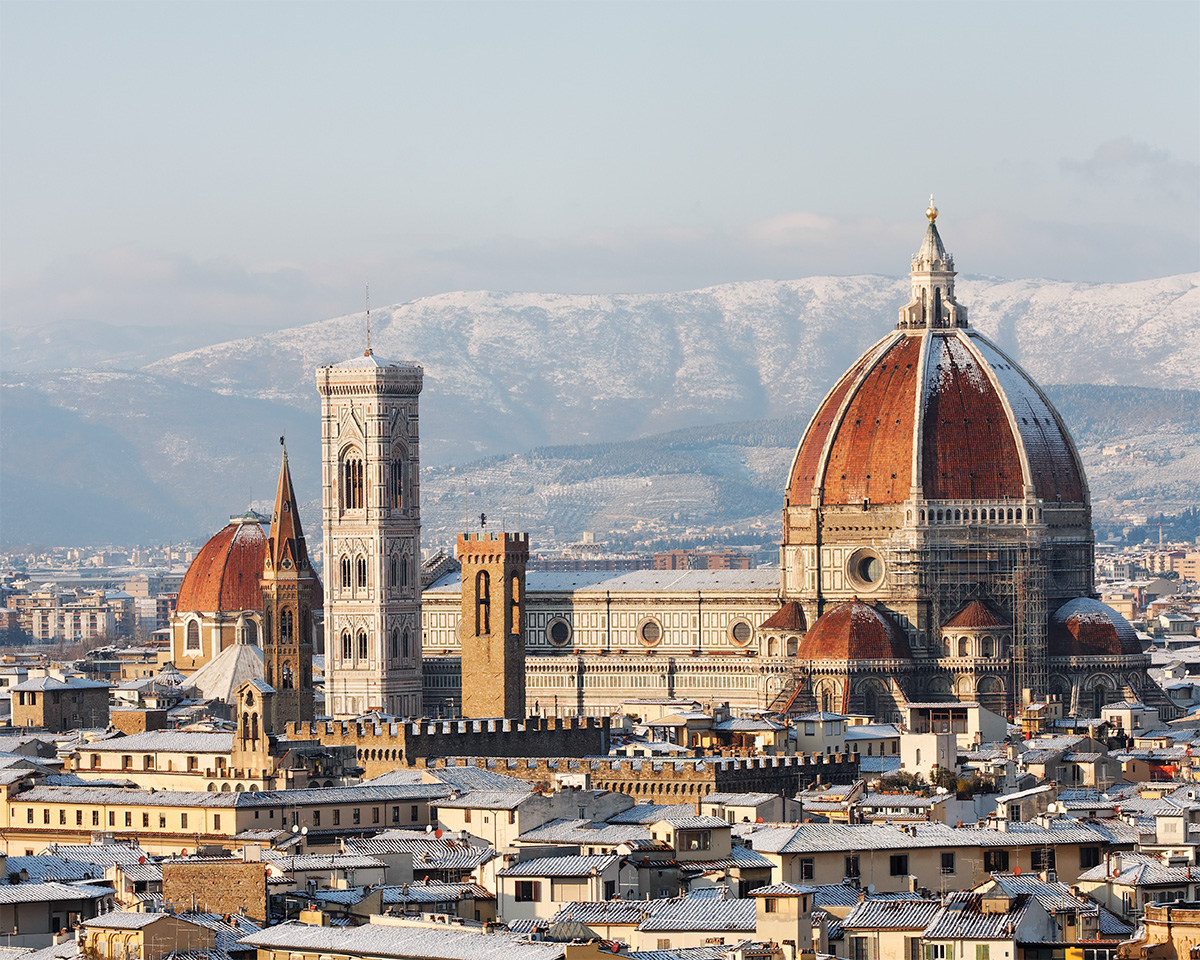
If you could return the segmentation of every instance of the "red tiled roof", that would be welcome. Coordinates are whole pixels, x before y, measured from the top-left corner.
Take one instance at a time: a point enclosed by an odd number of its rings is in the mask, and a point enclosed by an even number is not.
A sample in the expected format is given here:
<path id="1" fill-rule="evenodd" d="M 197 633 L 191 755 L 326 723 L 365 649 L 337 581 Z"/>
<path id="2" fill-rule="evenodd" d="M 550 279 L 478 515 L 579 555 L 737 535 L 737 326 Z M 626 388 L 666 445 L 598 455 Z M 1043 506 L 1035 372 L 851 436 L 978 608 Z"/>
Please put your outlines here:
<path id="1" fill-rule="evenodd" d="M 204 612 L 262 610 L 262 595 L 260 585 L 268 543 L 266 534 L 257 522 L 231 522 L 211 538 L 194 558 L 182 582 L 176 605 L 177 610 Z"/>
<path id="2" fill-rule="evenodd" d="M 804 660 L 911 659 L 911 650 L 903 632 L 886 613 L 868 603 L 855 599 L 828 610 L 818 618 L 801 642 L 797 657 Z"/>
<path id="3" fill-rule="evenodd" d="M 1083 502 L 1086 490 L 1078 459 L 1066 430 L 1033 382 L 989 341 L 969 329 L 927 330 L 915 335 L 898 335 L 866 352 L 826 397 L 806 431 L 795 458 L 788 487 L 789 504 L 807 504 L 815 483 L 820 482 L 825 504 L 898 503 L 906 500 L 918 480 L 925 498 L 933 500 L 1021 499 L 1025 496 L 1022 450 L 1035 494 L 1046 501 Z M 923 377 L 918 376 L 922 351 L 927 349 Z M 922 446 L 916 458 L 913 451 L 919 435 Z"/>
<path id="4" fill-rule="evenodd" d="M 798 632 L 804 632 L 807 628 L 806 618 L 801 604 L 795 601 L 786 601 L 778 611 L 760 625 L 759 629 L 778 630 Z"/>
<path id="5" fill-rule="evenodd" d="M 978 600 L 973 600 L 947 621 L 944 627 L 970 628 L 1006 627 L 1010 625 L 1004 615 L 987 604 Z"/>
<path id="6" fill-rule="evenodd" d="M 1063 605 L 1050 618 L 1048 628 L 1048 652 L 1050 657 L 1094 656 L 1099 657 L 1138 655 L 1143 652 L 1135 630 L 1123 616 L 1111 607 L 1091 598 L 1077 598 Z"/>

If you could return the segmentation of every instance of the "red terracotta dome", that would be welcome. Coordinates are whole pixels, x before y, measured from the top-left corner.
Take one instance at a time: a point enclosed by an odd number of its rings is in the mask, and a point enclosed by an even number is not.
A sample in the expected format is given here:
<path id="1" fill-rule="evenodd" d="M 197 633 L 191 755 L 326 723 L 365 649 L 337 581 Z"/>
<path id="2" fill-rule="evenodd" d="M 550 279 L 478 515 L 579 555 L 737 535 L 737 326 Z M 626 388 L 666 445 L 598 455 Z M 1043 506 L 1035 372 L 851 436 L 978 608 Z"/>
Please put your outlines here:
<path id="1" fill-rule="evenodd" d="M 1048 633 L 1048 652 L 1050 657 L 1103 657 L 1141 655 L 1143 651 L 1133 626 L 1112 607 L 1090 598 L 1077 598 L 1063 605 L 1050 617 Z"/>
<path id="2" fill-rule="evenodd" d="M 800 643 L 797 658 L 807 660 L 911 659 L 911 650 L 904 633 L 888 615 L 875 607 L 856 598 L 828 610 L 818 618 Z"/>
<path id="3" fill-rule="evenodd" d="M 233 520 L 209 540 L 194 558 L 181 584 L 176 606 L 178 611 L 214 612 L 252 610 L 262 610 L 262 594 L 260 586 L 268 544 L 267 536 L 258 520 L 238 517 Z"/>
<path id="4" fill-rule="evenodd" d="M 983 601 L 973 600 L 960 610 L 945 623 L 943 627 L 966 629 L 1003 628 L 1010 626 L 1008 619 L 1002 613 Z"/>
<path id="5" fill-rule="evenodd" d="M 1024 499 L 1027 488 L 1044 501 L 1085 502 L 1086 491 L 1081 464 L 1065 426 L 1033 381 L 990 341 L 966 328 L 896 330 L 861 357 L 827 395 L 808 427 L 796 455 L 789 480 L 788 502 L 807 505 L 816 487 L 824 504 L 901 503 L 917 488 L 928 500 L 973 500 Z"/>

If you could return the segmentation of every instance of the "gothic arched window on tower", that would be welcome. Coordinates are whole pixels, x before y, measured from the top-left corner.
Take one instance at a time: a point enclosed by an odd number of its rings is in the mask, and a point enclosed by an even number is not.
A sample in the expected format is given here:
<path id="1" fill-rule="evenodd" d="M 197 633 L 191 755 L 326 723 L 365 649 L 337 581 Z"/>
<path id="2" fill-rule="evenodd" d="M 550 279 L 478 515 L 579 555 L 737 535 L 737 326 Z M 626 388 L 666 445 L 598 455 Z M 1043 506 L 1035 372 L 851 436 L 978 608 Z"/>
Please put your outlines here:
<path id="1" fill-rule="evenodd" d="M 403 588 L 408 586 L 409 582 L 409 559 L 406 554 L 400 561 L 399 578 L 399 586 Z"/>
<path id="2" fill-rule="evenodd" d="M 340 584 L 343 589 L 349 589 L 352 587 L 351 564 L 349 557 L 341 557 L 340 566 L 341 575 Z"/>
<path id="3" fill-rule="evenodd" d="M 348 630 L 342 632 L 342 660 L 347 661 L 352 660 L 353 654 L 353 645 L 350 632 Z"/>
<path id="4" fill-rule="evenodd" d="M 369 650 L 368 647 L 368 638 L 365 631 L 360 631 L 358 635 L 358 658 L 364 661 L 368 659 Z"/>
<path id="5" fill-rule="evenodd" d="M 485 635 L 490 634 L 490 577 L 488 571 L 479 571 L 476 577 L 476 635 Z"/>
<path id="6" fill-rule="evenodd" d="M 402 659 L 405 661 L 409 660 L 411 655 L 409 633 L 407 629 L 405 629 L 402 636 L 401 653 Z"/>
<path id="7" fill-rule="evenodd" d="M 189 651 L 201 651 L 200 630 L 199 623 L 193 619 L 187 624 L 186 639 L 186 649 Z"/>
<path id="8" fill-rule="evenodd" d="M 394 509 L 404 509 L 404 483 L 405 463 L 402 458 L 396 458 L 391 465 L 391 499 Z"/>
<path id="9" fill-rule="evenodd" d="M 368 569 L 366 557 L 359 556 L 356 561 L 357 571 L 357 583 L 358 587 L 365 588 L 368 584 Z"/>
<path id="10" fill-rule="evenodd" d="M 396 587 L 399 583 L 399 561 L 397 555 L 392 555 L 389 561 L 389 576 L 388 578 L 389 586 Z"/>
<path id="11" fill-rule="evenodd" d="M 390 658 L 394 660 L 399 657 L 399 629 L 394 627 L 391 633 Z"/>
<path id="12" fill-rule="evenodd" d="M 289 690 L 293 688 L 294 682 L 293 672 L 290 663 L 285 661 L 282 666 L 281 675 L 282 689 Z"/>
<path id="13" fill-rule="evenodd" d="M 291 608 L 285 607 L 280 611 L 279 620 L 279 644 L 291 644 L 294 640 L 294 616 Z"/>
<path id="14" fill-rule="evenodd" d="M 519 635 L 520 631 L 520 582 L 518 577 L 514 575 L 510 581 L 512 621 L 510 631 L 514 635 Z"/>
<path id="15" fill-rule="evenodd" d="M 362 509 L 364 505 L 364 483 L 363 464 L 361 459 L 356 452 L 352 451 L 345 456 L 342 463 L 342 503 L 343 509 Z"/>

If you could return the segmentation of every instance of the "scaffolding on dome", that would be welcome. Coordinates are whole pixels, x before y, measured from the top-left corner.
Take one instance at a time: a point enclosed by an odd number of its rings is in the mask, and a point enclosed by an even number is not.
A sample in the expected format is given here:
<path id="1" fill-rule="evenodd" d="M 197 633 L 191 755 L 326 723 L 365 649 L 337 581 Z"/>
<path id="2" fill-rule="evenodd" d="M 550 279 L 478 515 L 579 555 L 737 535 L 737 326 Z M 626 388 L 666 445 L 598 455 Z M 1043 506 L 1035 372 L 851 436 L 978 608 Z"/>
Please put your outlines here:
<path id="1" fill-rule="evenodd" d="M 946 621 L 971 600 L 992 600 L 1010 612 L 1013 619 L 1013 640 L 1010 672 L 1003 692 L 979 690 L 976 697 L 985 707 L 1009 717 L 1024 699 L 1038 701 L 1048 696 L 1046 557 L 1029 530 L 1019 525 L 993 529 L 975 525 L 948 525 L 932 529 L 921 546 L 896 547 L 889 551 L 892 583 L 898 594 L 920 598 L 928 603 L 928 621 L 918 629 L 932 643 L 936 643 Z"/>

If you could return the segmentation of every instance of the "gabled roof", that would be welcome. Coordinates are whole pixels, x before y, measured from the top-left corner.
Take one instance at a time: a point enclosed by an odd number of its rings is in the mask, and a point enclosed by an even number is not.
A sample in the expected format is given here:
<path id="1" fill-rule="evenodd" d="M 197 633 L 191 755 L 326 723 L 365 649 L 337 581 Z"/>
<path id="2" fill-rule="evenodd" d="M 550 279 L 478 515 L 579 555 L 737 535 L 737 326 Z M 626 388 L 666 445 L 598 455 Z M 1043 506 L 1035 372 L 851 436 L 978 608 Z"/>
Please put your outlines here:
<path id="1" fill-rule="evenodd" d="M 515 877 L 579 877 L 602 873 L 622 858 L 615 855 L 543 857 L 517 863 L 498 871 L 498 876 Z"/>

